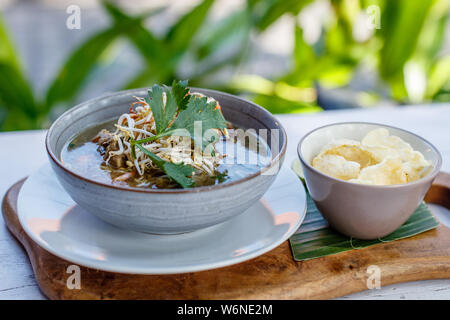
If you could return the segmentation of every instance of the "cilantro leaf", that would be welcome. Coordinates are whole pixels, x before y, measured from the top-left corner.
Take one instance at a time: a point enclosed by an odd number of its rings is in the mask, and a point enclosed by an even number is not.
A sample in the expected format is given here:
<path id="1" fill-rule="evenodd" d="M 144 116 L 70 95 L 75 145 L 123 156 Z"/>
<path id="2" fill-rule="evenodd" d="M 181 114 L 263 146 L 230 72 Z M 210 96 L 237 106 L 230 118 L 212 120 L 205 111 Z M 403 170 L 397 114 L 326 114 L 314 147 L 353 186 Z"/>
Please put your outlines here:
<path id="1" fill-rule="evenodd" d="M 176 100 L 179 110 L 185 110 L 190 99 L 189 90 L 187 87 L 188 81 L 186 80 L 182 81 L 178 81 L 178 83 L 175 79 L 172 84 L 172 92 Z"/>
<path id="2" fill-rule="evenodd" d="M 173 180 L 177 182 L 178 184 L 184 188 L 194 187 L 194 180 L 191 178 L 193 174 L 194 168 L 188 165 L 180 164 L 175 164 L 164 160 L 153 153 L 144 148 L 141 144 L 137 143 L 136 142 L 136 146 L 145 154 L 149 157 L 154 164 L 155 164 L 163 171 Z"/>
<path id="3" fill-rule="evenodd" d="M 185 110 L 181 110 L 175 120 L 170 127 L 163 131 L 158 133 L 154 136 L 146 138 L 136 141 L 136 143 L 145 143 L 157 140 L 159 138 L 172 135 L 189 136 L 194 140 L 195 144 L 201 146 L 204 151 L 209 145 L 218 141 L 219 136 L 216 131 L 209 131 L 209 129 L 218 129 L 222 130 L 226 128 L 226 122 L 221 111 L 217 106 L 215 101 L 207 102 L 207 97 L 203 97 L 191 96 Z M 201 127 L 201 132 L 196 132 L 196 126 Z"/>
<path id="4" fill-rule="evenodd" d="M 218 139 L 218 135 L 217 132 L 207 131 L 210 129 L 219 129 L 221 130 L 226 128 L 226 121 L 223 116 L 221 110 L 217 106 L 215 101 L 207 102 L 207 97 L 202 97 L 192 96 L 189 101 L 185 110 L 180 111 L 176 119 L 170 127 L 170 131 L 177 131 L 173 134 L 177 134 L 180 130 L 186 130 L 197 145 L 200 145 L 203 149 L 211 143 L 215 143 Z M 195 132 L 197 126 L 201 125 L 201 132 Z"/>
<path id="5" fill-rule="evenodd" d="M 170 162 L 164 161 L 163 169 L 168 176 L 179 184 L 184 188 L 194 187 L 195 183 L 192 177 L 194 170 L 191 166 L 182 164 L 175 164 Z"/>
<path id="6" fill-rule="evenodd" d="M 223 171 L 225 172 L 219 173 L 218 173 L 214 176 L 213 177 L 216 181 L 220 183 L 226 181 L 228 178 L 229 180 L 228 170 Z"/>
<path id="7" fill-rule="evenodd" d="M 151 90 L 148 91 L 148 95 L 145 99 L 147 103 L 151 108 L 155 120 L 156 130 L 157 133 L 160 133 L 167 129 L 168 125 L 174 118 L 177 111 L 177 103 L 175 98 L 171 92 L 168 88 L 164 88 L 164 89 L 157 85 L 154 85 Z M 163 101 L 163 91 L 166 96 L 166 102 L 165 107 Z"/>

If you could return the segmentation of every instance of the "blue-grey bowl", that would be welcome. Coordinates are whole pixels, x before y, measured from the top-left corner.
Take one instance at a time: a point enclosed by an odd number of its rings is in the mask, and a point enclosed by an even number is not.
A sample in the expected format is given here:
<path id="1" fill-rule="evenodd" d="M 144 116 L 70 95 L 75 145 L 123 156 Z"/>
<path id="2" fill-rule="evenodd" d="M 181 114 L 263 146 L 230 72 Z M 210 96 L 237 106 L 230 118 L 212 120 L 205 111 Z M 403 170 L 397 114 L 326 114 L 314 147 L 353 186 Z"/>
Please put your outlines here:
<path id="1" fill-rule="evenodd" d="M 217 91 L 192 88 L 192 92 L 199 92 L 216 99 L 220 104 L 226 119 L 241 128 L 268 129 L 268 137 L 275 135 L 279 142 L 277 146 L 267 141 L 271 148 L 272 158 L 269 164 L 257 172 L 242 179 L 215 185 L 185 189 L 150 189 L 125 187 L 99 182 L 73 172 L 62 163 L 60 157 L 62 149 L 68 141 L 87 128 L 94 126 L 110 119 L 116 118 L 127 111 L 135 96 L 145 96 L 148 89 L 136 89 L 109 94 L 80 104 L 67 111 L 56 120 L 48 131 L 46 139 L 46 147 L 52 167 L 63 187 L 77 204 L 92 214 L 103 220 L 119 227 L 142 232 L 162 234 L 173 234 L 193 231 L 211 226 L 225 221 L 243 212 L 262 197 L 274 180 L 283 162 L 287 143 L 286 132 L 276 119 L 264 108 L 238 97 Z"/>

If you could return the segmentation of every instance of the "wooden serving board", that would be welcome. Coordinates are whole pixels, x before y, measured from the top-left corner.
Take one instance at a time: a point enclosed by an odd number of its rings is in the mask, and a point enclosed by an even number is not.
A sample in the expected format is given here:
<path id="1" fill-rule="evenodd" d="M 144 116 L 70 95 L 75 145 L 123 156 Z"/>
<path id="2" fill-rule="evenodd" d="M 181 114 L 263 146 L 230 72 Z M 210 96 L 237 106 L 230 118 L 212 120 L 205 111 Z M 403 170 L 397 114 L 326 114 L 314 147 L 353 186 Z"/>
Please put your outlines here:
<path id="1" fill-rule="evenodd" d="M 367 289 L 368 267 L 376 264 L 381 270 L 381 286 L 402 282 L 429 279 L 450 278 L 450 229 L 443 225 L 435 229 L 410 238 L 377 245 L 363 249 L 349 251 L 334 255 L 301 262 L 294 261 L 287 241 L 275 249 L 257 258 L 236 265 L 208 271 L 171 275 L 132 275 L 107 272 L 81 267 L 81 289 L 68 289 L 66 283 L 71 274 L 66 273 L 67 267 L 72 263 L 55 256 L 42 248 L 27 236 L 19 223 L 17 215 L 17 196 L 23 183 L 23 179 L 11 187 L 5 196 L 2 206 L 4 219 L 10 231 L 24 247 L 29 257 L 38 283 L 43 293 L 50 299 L 323 299 L 337 297 Z M 425 201 L 439 204 L 450 209 L 450 174 L 440 173 L 426 197 Z"/>

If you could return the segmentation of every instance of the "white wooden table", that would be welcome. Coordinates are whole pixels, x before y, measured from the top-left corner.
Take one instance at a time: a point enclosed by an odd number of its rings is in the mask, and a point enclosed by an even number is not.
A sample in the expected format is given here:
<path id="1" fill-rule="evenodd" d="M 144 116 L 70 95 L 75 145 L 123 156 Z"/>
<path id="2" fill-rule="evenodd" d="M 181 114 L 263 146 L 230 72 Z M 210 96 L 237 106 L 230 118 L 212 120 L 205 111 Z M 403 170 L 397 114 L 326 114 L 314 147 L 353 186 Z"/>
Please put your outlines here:
<path id="1" fill-rule="evenodd" d="M 434 144 L 441 151 L 443 158 L 443 165 L 442 170 L 450 172 L 450 104 L 437 105 L 363 110 L 332 111 L 309 115 L 282 115 L 278 117 L 286 129 L 288 134 L 288 148 L 285 165 L 289 165 L 296 156 L 296 144 L 303 135 L 316 127 L 335 122 L 352 121 L 361 121 L 378 122 L 392 125 L 412 131 L 422 136 Z M 0 144 L 2 152 L 0 159 L 0 193 L 2 197 L 10 185 L 33 172 L 47 161 L 44 145 L 45 131 L 27 131 L 23 132 L 0 133 Z M 8 232 L 4 224 L 0 220 L 0 299 L 45 299 L 38 287 L 26 255 L 20 246 Z M 369 290 L 343 297 L 341 299 L 450 299 L 450 279 L 421 281 L 387 286 L 380 289 Z M 432 205 L 432 209 L 443 223 L 450 226 L 450 211 Z"/>

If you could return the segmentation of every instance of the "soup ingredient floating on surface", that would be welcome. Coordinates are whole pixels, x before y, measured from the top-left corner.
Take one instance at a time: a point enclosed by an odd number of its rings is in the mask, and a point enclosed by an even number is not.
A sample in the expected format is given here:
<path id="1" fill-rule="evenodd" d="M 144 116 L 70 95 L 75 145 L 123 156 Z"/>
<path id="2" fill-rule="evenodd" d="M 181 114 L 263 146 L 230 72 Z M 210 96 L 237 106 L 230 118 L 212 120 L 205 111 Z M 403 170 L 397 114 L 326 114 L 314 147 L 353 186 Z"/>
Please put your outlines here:
<path id="1" fill-rule="evenodd" d="M 170 181 L 184 188 L 194 187 L 197 183 L 202 184 L 201 180 L 222 177 L 215 172 L 223 156 L 214 148 L 221 135 L 227 135 L 226 122 L 222 114 L 220 106 L 217 101 L 212 98 L 206 97 L 199 93 L 190 93 L 186 81 L 173 82 L 172 88 L 156 85 L 148 93 L 148 97 L 144 98 L 136 97 L 137 101 L 132 104 L 128 113 L 122 114 L 115 125 L 115 133 L 103 128 L 93 140 L 99 146 L 98 150 L 103 157 L 107 169 L 114 171 L 122 171 L 121 175 L 115 177 L 115 181 L 123 181 L 133 178 L 141 178 L 144 182 L 146 176 L 166 178 Z"/>
<path id="2" fill-rule="evenodd" d="M 321 152 L 312 160 L 312 166 L 323 173 L 338 179 L 344 180 L 355 183 L 374 185 L 389 185 L 409 183 L 417 180 L 425 176 L 429 171 L 431 167 L 431 163 L 424 158 L 423 154 L 418 151 L 413 150 L 410 144 L 404 141 L 399 137 L 390 135 L 388 130 L 384 128 L 379 128 L 368 132 L 361 142 L 348 139 L 339 139 L 331 142 L 322 148 Z"/>

